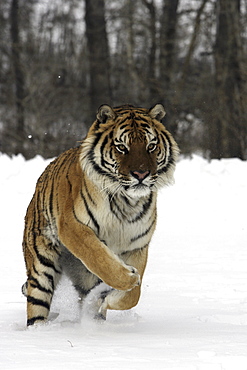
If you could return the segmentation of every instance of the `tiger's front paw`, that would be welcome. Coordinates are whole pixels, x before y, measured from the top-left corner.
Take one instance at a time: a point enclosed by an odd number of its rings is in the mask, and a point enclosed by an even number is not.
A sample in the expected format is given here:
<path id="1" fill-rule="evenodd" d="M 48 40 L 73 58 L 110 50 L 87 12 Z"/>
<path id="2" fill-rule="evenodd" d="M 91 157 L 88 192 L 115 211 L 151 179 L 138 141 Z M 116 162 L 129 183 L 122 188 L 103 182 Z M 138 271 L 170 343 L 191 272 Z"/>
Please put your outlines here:
<path id="1" fill-rule="evenodd" d="M 141 284 L 141 279 L 139 274 L 136 268 L 129 266 L 125 265 L 124 270 L 120 276 L 119 277 L 121 276 L 120 283 L 118 287 L 114 287 L 115 289 L 128 291 Z"/>
<path id="2" fill-rule="evenodd" d="M 130 267 L 130 275 L 132 284 L 131 285 L 130 289 L 126 289 L 128 290 L 132 290 L 135 286 L 137 286 L 141 285 L 141 278 L 139 274 L 137 269 L 131 266 Z"/>

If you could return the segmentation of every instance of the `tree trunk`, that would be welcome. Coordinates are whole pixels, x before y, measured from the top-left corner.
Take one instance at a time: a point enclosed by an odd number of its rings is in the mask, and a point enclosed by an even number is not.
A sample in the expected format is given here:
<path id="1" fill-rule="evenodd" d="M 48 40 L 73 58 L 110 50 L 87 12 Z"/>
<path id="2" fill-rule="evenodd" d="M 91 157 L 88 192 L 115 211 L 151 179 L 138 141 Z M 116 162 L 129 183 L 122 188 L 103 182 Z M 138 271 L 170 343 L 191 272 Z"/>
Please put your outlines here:
<path id="1" fill-rule="evenodd" d="M 89 54 L 90 74 L 90 113 L 89 115 L 90 121 L 87 126 L 90 126 L 95 117 L 96 109 L 102 104 L 111 104 L 110 74 L 110 68 L 109 49 L 106 29 L 104 0 L 85 0 L 86 8 L 85 16 L 86 28 L 86 34 Z"/>
<path id="2" fill-rule="evenodd" d="M 197 12 L 195 19 L 193 32 L 191 38 L 189 45 L 181 71 L 181 73 L 179 81 L 176 90 L 177 90 L 176 95 L 176 103 L 179 104 L 179 102 L 183 94 L 187 76 L 190 74 L 188 73 L 191 60 L 196 46 L 196 42 L 199 34 L 201 21 L 201 17 L 205 7 L 208 0 L 202 0 Z"/>
<path id="3" fill-rule="evenodd" d="M 236 157 L 244 159 L 244 152 L 246 145 L 246 132 L 247 120 L 246 111 L 247 101 L 243 70 L 243 62 L 242 44 L 240 32 L 240 0 L 218 0 L 217 28 L 215 48 L 215 77 L 217 101 L 216 114 L 216 126 L 212 128 L 211 157 L 215 158 L 228 157 Z"/>
<path id="4" fill-rule="evenodd" d="M 150 48 L 148 58 L 148 76 L 149 96 L 150 106 L 157 103 L 158 99 L 158 93 L 156 75 L 156 66 L 157 44 L 157 40 L 156 17 L 156 7 L 154 1 L 154 0 L 149 1 L 147 0 L 142 0 L 143 3 L 145 7 L 146 7 L 149 14 L 149 22 L 150 44 Z"/>
<path id="5" fill-rule="evenodd" d="M 174 95 L 173 80 L 176 40 L 177 12 L 179 0 L 163 0 L 163 8 L 161 20 L 160 35 L 160 51 L 159 66 L 160 72 L 159 95 L 159 101 L 164 104 L 167 113 L 166 118 L 167 122 L 166 125 L 174 134 L 177 129 L 177 124 L 175 119 L 176 115 L 176 108 L 173 104 Z"/>
<path id="6" fill-rule="evenodd" d="M 135 45 L 133 28 L 134 24 L 135 3 L 131 0 L 127 0 L 126 3 L 126 9 L 127 15 L 126 24 L 126 28 L 125 30 L 127 38 L 126 43 L 126 50 L 127 72 L 127 78 L 128 82 L 126 85 L 126 97 L 127 95 L 129 101 L 131 102 L 135 99 L 136 93 L 136 86 L 138 85 L 136 75 L 135 69 L 134 54 Z"/>
<path id="7" fill-rule="evenodd" d="M 19 15 L 18 17 L 19 9 L 19 0 L 12 0 L 10 10 L 10 25 L 11 37 L 12 57 L 13 69 L 14 73 L 15 91 L 16 108 L 17 118 L 17 127 L 16 132 L 19 139 L 18 144 L 16 149 L 16 153 L 23 153 L 23 150 L 25 138 L 25 126 L 24 103 L 25 94 L 24 81 L 24 75 L 22 70 L 21 61 L 21 48 L 19 36 Z"/>
<path id="8" fill-rule="evenodd" d="M 177 11 L 179 0 L 163 0 L 163 9 L 161 22 L 160 37 L 160 78 L 164 87 L 164 91 L 169 92 L 171 84 L 174 61 L 175 51 L 176 32 L 177 20 Z"/>

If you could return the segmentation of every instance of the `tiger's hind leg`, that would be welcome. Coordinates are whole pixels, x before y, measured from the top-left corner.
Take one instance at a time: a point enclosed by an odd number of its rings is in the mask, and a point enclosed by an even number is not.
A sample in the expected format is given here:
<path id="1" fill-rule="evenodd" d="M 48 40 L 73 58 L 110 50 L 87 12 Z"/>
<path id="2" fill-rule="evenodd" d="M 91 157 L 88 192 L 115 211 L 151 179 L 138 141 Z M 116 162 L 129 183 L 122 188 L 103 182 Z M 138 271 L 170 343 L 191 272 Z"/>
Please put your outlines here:
<path id="1" fill-rule="evenodd" d="M 23 285 L 22 290 L 27 299 L 27 325 L 29 326 L 39 322 L 44 322 L 48 317 L 51 303 L 54 291 L 61 274 L 61 270 L 59 262 L 60 253 L 58 249 L 52 245 L 52 244 L 45 236 L 38 236 L 35 241 L 35 245 L 30 245 L 26 244 L 25 239 L 23 244 L 27 270 L 27 282 Z"/>
<path id="2" fill-rule="evenodd" d="M 72 255 L 66 247 L 62 247 L 62 251 L 60 261 L 63 272 L 66 274 L 71 281 L 74 287 L 78 294 L 79 301 L 81 310 L 83 308 L 83 304 L 85 299 L 91 291 L 94 288 L 102 282 L 99 278 L 88 270 L 79 259 Z"/>

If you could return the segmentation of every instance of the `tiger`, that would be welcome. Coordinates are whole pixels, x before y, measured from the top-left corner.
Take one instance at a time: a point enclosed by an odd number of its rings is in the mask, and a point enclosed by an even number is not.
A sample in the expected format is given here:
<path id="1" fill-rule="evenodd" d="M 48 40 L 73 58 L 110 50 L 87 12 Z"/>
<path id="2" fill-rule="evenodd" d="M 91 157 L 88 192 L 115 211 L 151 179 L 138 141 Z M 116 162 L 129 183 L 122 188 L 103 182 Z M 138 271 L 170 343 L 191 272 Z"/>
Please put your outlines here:
<path id="1" fill-rule="evenodd" d="M 82 303 L 91 291 L 101 283 L 107 287 L 99 294 L 95 311 L 95 318 L 106 320 L 107 310 L 127 310 L 137 305 L 140 297 L 143 277 L 147 262 L 149 245 L 156 226 L 157 212 L 156 208 L 157 192 L 161 187 L 174 183 L 174 172 L 179 152 L 179 148 L 172 135 L 165 127 L 161 121 L 165 114 L 164 105 L 158 104 L 149 109 L 125 105 L 113 108 L 106 103 L 98 108 L 95 119 L 86 136 L 77 147 L 67 150 L 50 163 L 38 179 L 34 194 L 26 211 L 23 241 L 23 250 L 26 268 L 27 279 L 21 290 L 27 299 L 27 326 L 47 322 L 53 295 L 62 274 L 66 275 L 71 281 Z"/>

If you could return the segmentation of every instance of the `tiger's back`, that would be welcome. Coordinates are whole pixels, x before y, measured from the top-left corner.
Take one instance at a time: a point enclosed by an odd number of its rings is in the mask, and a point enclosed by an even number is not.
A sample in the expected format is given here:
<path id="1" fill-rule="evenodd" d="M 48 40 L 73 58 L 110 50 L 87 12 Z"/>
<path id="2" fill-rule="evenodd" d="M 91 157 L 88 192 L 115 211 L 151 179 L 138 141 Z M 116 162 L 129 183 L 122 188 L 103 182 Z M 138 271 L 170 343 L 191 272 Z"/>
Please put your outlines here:
<path id="1" fill-rule="evenodd" d="M 142 108 L 122 107 L 114 109 L 105 105 L 99 108 L 97 118 L 80 147 L 68 150 L 62 154 L 50 164 L 38 180 L 35 192 L 26 214 L 23 247 L 27 270 L 27 281 L 23 290 L 27 298 L 28 325 L 47 319 L 54 290 L 63 271 L 69 276 L 82 299 L 97 285 L 102 281 L 109 285 L 109 290 L 100 297 L 97 315 L 105 318 L 107 309 L 127 309 L 133 307 L 139 300 L 141 281 L 146 265 L 149 244 L 156 225 L 156 203 L 157 189 L 171 181 L 178 150 L 174 140 L 157 118 L 164 113 L 160 104 L 149 111 Z"/>

